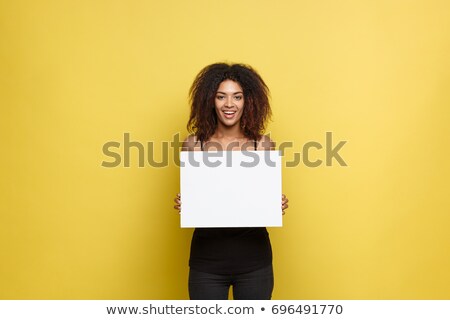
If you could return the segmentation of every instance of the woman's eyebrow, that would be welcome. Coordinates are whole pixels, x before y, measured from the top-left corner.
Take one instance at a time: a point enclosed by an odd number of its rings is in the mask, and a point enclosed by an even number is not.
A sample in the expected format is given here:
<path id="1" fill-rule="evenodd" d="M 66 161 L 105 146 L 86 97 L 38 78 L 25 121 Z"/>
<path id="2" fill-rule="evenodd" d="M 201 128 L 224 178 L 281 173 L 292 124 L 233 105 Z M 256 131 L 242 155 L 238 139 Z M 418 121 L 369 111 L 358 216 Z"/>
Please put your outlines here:
<path id="1" fill-rule="evenodd" d="M 244 92 L 239 91 L 238 92 L 230 93 L 234 95 L 238 94 L 242 94 Z M 222 94 L 226 95 L 228 93 L 225 92 L 217 91 L 218 94 Z"/>

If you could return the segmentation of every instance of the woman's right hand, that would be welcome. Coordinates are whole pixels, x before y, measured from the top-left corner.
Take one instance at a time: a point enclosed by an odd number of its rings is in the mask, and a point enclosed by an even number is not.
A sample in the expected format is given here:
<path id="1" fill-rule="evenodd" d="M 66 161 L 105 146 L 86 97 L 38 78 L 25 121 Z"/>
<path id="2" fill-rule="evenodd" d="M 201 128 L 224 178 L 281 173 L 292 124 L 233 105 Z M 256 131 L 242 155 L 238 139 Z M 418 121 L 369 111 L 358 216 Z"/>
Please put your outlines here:
<path id="1" fill-rule="evenodd" d="M 181 196 L 179 192 L 174 200 L 175 203 L 174 208 L 178 210 L 178 213 L 182 212 L 181 211 Z"/>

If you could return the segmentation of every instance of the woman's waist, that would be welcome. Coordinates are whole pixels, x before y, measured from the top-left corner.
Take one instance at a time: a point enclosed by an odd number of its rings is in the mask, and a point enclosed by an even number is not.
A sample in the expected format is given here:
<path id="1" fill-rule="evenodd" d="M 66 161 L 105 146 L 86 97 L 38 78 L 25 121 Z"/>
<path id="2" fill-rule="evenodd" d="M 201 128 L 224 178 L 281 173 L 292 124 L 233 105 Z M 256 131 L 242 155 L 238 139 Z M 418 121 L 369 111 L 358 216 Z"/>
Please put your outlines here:
<path id="1" fill-rule="evenodd" d="M 217 238 L 221 238 L 225 237 L 232 238 L 251 237 L 259 235 L 267 235 L 268 233 L 266 227 L 246 227 L 244 228 L 196 228 L 193 235 L 195 237 Z"/>

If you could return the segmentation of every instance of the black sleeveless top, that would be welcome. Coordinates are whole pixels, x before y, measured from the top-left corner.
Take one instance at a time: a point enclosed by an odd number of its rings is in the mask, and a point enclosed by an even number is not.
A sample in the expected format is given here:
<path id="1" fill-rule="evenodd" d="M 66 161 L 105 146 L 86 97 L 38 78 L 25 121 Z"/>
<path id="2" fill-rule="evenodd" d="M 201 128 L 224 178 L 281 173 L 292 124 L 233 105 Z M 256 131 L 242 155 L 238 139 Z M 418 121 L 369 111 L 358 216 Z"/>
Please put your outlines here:
<path id="1" fill-rule="evenodd" d="M 272 252 L 271 245 L 268 233 L 265 227 L 248 227 L 246 228 L 195 228 L 192 238 L 189 265 L 193 269 L 204 272 L 218 274 L 236 274 L 250 272 L 264 267 L 272 263 Z M 201 149 L 203 152 L 203 143 L 201 140 Z M 257 142 L 255 141 L 255 151 L 257 148 Z"/>

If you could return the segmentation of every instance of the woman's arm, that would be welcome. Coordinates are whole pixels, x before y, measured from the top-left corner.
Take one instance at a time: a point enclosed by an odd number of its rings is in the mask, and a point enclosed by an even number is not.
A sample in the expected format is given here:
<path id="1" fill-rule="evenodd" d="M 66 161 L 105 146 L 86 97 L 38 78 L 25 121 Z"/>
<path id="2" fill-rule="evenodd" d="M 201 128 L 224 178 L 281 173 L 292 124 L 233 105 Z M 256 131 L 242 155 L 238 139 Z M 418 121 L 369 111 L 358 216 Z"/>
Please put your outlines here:
<path id="1" fill-rule="evenodd" d="M 275 150 L 275 144 L 270 138 L 270 136 L 266 135 L 262 135 L 257 144 L 257 150 Z"/>
<path id="2" fill-rule="evenodd" d="M 189 135 L 183 142 L 181 151 L 194 151 L 194 149 L 200 145 L 200 144 L 195 135 Z"/>

